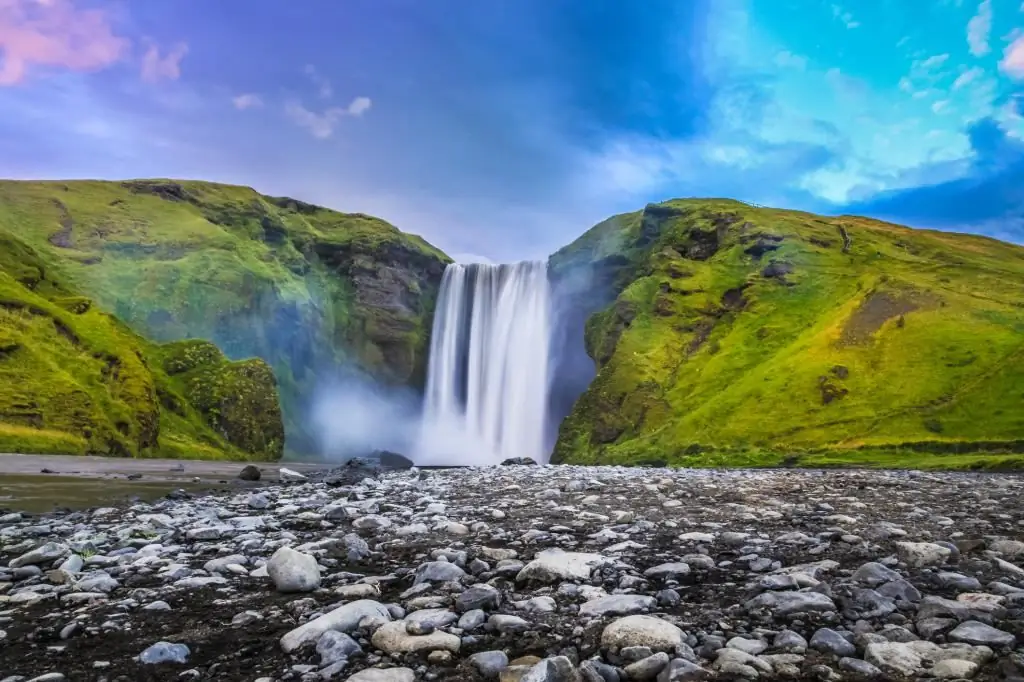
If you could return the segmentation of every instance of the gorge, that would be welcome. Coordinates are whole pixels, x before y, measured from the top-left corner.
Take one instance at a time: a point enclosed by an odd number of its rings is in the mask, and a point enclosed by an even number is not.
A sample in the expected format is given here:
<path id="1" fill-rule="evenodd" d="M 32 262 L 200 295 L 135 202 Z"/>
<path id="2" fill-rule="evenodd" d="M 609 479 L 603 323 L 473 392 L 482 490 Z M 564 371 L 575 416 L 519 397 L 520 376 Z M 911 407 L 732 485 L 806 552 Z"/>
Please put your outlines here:
<path id="1" fill-rule="evenodd" d="M 854 216 L 822 216 L 715 199 L 671 200 L 607 219 L 544 261 L 502 265 L 458 265 L 432 245 L 372 216 L 347 214 L 239 187 L 189 180 L 0 182 L 0 304 L 0 450 L 156 457 L 275 458 L 285 449 L 285 459 L 342 458 L 376 447 L 401 448 L 421 463 L 491 463 L 519 455 L 557 462 L 686 465 L 870 465 L 956 468 L 1020 466 L 1024 442 L 1024 248 L 978 236 L 919 230 Z M 84 361 L 66 365 L 69 345 Z"/>

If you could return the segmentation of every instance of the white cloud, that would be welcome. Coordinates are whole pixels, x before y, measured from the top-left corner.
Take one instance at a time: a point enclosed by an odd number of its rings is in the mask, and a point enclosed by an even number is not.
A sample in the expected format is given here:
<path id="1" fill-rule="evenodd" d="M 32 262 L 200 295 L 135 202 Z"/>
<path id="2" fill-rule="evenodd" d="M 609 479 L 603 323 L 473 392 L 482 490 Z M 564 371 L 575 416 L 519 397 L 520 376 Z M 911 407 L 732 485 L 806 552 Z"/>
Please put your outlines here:
<path id="1" fill-rule="evenodd" d="M 154 83 L 163 79 L 172 80 L 177 80 L 181 73 L 180 64 L 189 51 L 188 44 L 181 42 L 176 44 L 162 56 L 160 49 L 155 43 L 150 42 L 148 48 L 143 57 L 141 68 L 141 77 L 145 82 Z"/>
<path id="2" fill-rule="evenodd" d="M 792 68 L 803 71 L 807 65 L 807 58 L 785 50 L 776 53 L 774 61 L 777 66 L 784 68 Z"/>
<path id="3" fill-rule="evenodd" d="M 306 64 L 304 71 L 313 83 L 317 86 L 319 96 L 325 100 L 333 96 L 333 89 L 329 80 L 318 72 L 316 68 L 311 64 Z"/>
<path id="4" fill-rule="evenodd" d="M 974 67 L 962 72 L 953 83 L 952 88 L 955 91 L 960 89 L 968 85 L 984 74 L 984 70 L 979 67 Z"/>
<path id="5" fill-rule="evenodd" d="M 358 117 L 370 109 L 372 105 L 371 99 L 367 97 L 361 96 L 353 99 L 347 108 L 347 113 L 352 116 Z"/>
<path id="6" fill-rule="evenodd" d="M 935 93 L 934 85 L 949 74 L 941 68 L 949 59 L 949 53 L 944 53 L 923 58 L 912 60 L 909 74 L 901 78 L 899 82 L 899 89 L 904 92 L 910 94 L 916 99 L 922 99 Z"/>
<path id="7" fill-rule="evenodd" d="M 308 109 L 296 101 L 290 101 L 285 106 L 285 112 L 296 124 L 308 130 L 310 134 L 319 139 L 325 139 L 331 137 L 338 122 L 346 116 L 359 117 L 371 108 L 372 101 L 366 97 L 357 97 L 346 107 L 331 107 L 320 113 Z"/>
<path id="8" fill-rule="evenodd" d="M 332 135 L 338 120 L 347 113 L 347 109 L 337 108 L 330 108 L 321 113 L 317 113 L 306 108 L 300 103 L 292 101 L 287 103 L 285 107 L 286 114 L 299 126 L 305 128 L 315 137 L 319 139 L 326 139 Z"/>
<path id="9" fill-rule="evenodd" d="M 929 72 L 941 66 L 949 59 L 949 53 L 944 53 L 942 54 L 934 55 L 922 60 L 915 60 L 913 63 L 912 68 L 924 72 Z"/>
<path id="10" fill-rule="evenodd" d="M 978 58 L 990 52 L 989 39 L 992 27 L 992 15 L 991 0 L 982 0 L 978 7 L 977 13 L 972 17 L 967 26 L 967 40 L 971 53 Z"/>
<path id="11" fill-rule="evenodd" d="M 1003 58 L 1000 63 L 1000 69 L 1013 79 L 1024 80 L 1024 36 L 1020 36 L 1005 49 Z"/>
<path id="12" fill-rule="evenodd" d="M 251 108 L 258 108 L 263 106 L 263 102 L 259 95 L 251 93 L 245 93 L 232 98 L 232 102 L 236 109 L 243 110 Z"/>
<path id="13" fill-rule="evenodd" d="M 950 103 L 949 100 L 940 100 L 932 103 L 931 109 L 934 113 L 939 114 L 945 111 L 947 111 Z"/>
<path id="14" fill-rule="evenodd" d="M 849 29 L 854 29 L 860 26 L 860 22 L 855 20 L 852 14 L 840 6 L 833 3 L 832 8 L 833 16 L 844 24 Z"/>

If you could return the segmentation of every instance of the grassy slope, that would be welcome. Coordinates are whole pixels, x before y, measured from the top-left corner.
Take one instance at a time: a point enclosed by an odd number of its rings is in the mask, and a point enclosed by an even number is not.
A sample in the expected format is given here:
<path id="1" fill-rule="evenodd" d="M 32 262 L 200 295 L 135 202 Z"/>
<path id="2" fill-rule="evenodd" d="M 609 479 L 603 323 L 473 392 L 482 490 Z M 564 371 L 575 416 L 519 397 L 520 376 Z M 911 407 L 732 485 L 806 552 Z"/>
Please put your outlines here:
<path id="1" fill-rule="evenodd" d="M 231 358 L 258 356 L 271 363 L 279 383 L 290 445 L 300 451 L 314 446 L 302 419 L 302 400 L 312 392 L 319 373 L 351 361 L 380 380 L 397 383 L 417 382 L 423 376 L 430 310 L 446 257 L 417 236 L 406 235 L 381 220 L 358 214 L 343 214 L 288 199 L 262 196 L 250 188 L 199 182 L 154 180 L 119 183 L 94 181 L 0 182 L 0 227 L 22 236 L 50 266 L 58 267 L 73 285 L 136 330 L 158 341 L 192 338 L 212 339 Z"/>
<path id="2" fill-rule="evenodd" d="M 0 229 L 0 452 L 24 452 L 239 459 L 273 459 L 282 453 L 283 429 L 273 376 L 262 360 L 228 363 L 216 348 L 185 368 L 172 363 L 186 352 L 185 344 L 152 345 L 68 287 L 28 244 Z M 222 384 L 232 388 L 229 397 L 217 391 Z M 165 364 L 175 368 L 174 377 L 164 371 Z M 235 414 L 244 405 L 245 415 Z"/>
<path id="3" fill-rule="evenodd" d="M 592 262 L 604 278 L 611 272 L 619 298 L 587 320 L 587 349 L 599 366 L 598 376 L 562 425 L 555 458 L 576 462 L 666 461 L 681 464 L 864 464 L 923 466 L 1021 465 L 1024 448 L 1024 249 L 983 237 L 918 230 L 856 217 L 826 218 L 798 212 L 758 208 L 727 200 L 677 200 L 605 221 L 551 258 L 556 278 Z"/>

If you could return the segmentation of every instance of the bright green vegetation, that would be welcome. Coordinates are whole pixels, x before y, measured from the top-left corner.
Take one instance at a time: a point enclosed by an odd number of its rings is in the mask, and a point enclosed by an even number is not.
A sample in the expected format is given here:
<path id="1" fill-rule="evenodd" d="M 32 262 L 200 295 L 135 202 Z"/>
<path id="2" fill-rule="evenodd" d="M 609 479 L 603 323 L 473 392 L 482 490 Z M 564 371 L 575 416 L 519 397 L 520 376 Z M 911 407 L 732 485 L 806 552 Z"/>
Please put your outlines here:
<path id="1" fill-rule="evenodd" d="M 207 338 L 232 359 L 259 357 L 271 365 L 279 386 L 289 449 L 307 453 L 316 445 L 303 415 L 318 382 L 340 367 L 354 367 L 385 383 L 416 385 L 423 381 L 433 303 L 447 257 L 416 236 L 406 235 L 382 220 L 359 214 L 344 214 L 290 199 L 262 196 L 251 188 L 167 179 L 120 182 L 80 181 L 30 182 L 0 181 L 0 229 L 20 236 L 46 267 L 56 269 L 71 287 L 148 338 L 161 342 Z M 230 394 L 236 383 L 265 380 L 255 364 L 247 372 L 239 369 L 231 380 L 211 381 L 185 372 L 182 379 L 211 387 L 217 396 Z M 217 423 L 242 409 L 237 405 L 216 417 Z M 210 410 L 209 401 L 195 398 Z"/>
<path id="2" fill-rule="evenodd" d="M 0 228 L 0 452 L 98 454 L 114 456 L 237 459 L 273 459 L 281 457 L 284 435 L 274 375 L 261 359 L 230 363 L 214 345 L 204 342 L 181 342 L 160 346 L 147 341 L 72 289 L 33 248 L 11 233 Z"/>
<path id="3" fill-rule="evenodd" d="M 683 465 L 841 465 L 976 468 L 1020 467 L 1024 462 L 1024 249 L 984 237 L 919 230 L 857 217 L 826 218 L 806 213 L 753 207 L 731 200 L 674 200 L 604 221 L 550 259 L 555 279 L 578 278 L 583 271 L 607 286 L 581 286 L 577 303 L 590 311 L 585 337 L 587 351 L 598 368 L 597 377 L 562 424 L 554 459 L 573 463 L 665 463 Z"/>

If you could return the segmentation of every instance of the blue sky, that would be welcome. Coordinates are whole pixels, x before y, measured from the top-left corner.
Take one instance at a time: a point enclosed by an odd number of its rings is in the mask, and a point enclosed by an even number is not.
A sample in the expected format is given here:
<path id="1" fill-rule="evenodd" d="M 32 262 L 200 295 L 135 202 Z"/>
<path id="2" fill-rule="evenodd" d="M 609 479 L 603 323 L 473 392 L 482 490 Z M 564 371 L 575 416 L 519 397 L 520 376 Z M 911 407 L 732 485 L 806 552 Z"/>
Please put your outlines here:
<path id="1" fill-rule="evenodd" d="M 1024 243 L 1024 7 L 1021 0 L 549 0 L 216 0 L 3 0 L 0 14 L 0 176 L 22 178 L 188 177 L 251 185 L 268 194 L 286 194 L 342 210 L 375 213 L 455 254 L 477 254 L 496 260 L 543 257 L 610 214 L 679 196 L 729 196 L 754 202 L 830 213 L 857 212 L 920 226 L 979 232 Z"/>

